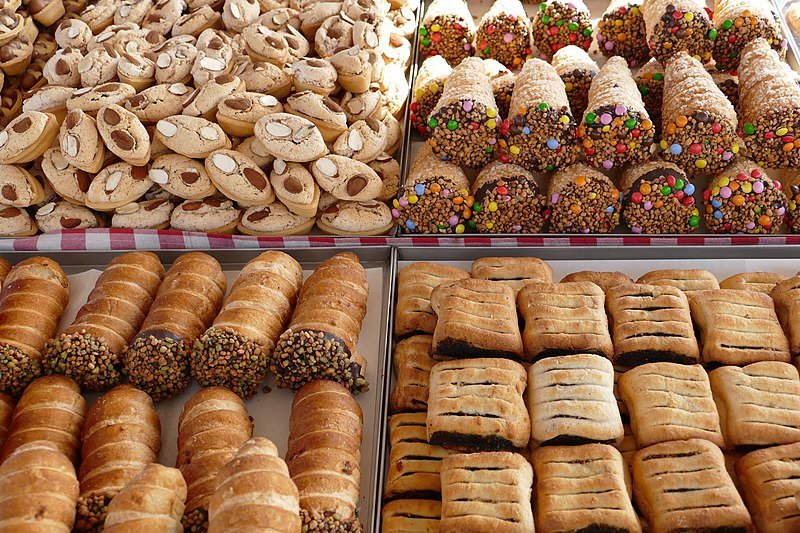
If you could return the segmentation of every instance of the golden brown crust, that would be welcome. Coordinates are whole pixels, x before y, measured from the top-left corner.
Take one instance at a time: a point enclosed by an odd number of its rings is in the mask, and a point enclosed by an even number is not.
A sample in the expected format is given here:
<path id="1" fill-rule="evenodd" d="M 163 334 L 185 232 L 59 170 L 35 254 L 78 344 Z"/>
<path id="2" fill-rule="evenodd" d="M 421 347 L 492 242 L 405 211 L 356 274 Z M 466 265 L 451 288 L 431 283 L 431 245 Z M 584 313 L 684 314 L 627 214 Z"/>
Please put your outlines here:
<path id="1" fill-rule="evenodd" d="M 791 353 L 795 356 L 800 355 L 800 321 L 792 318 L 800 315 L 800 274 L 778 283 L 769 293 L 775 304 L 775 309 L 780 322 L 789 341 Z"/>
<path id="2" fill-rule="evenodd" d="M 0 465 L 0 530 L 11 532 L 37 532 L 70 533 L 75 520 L 75 507 L 79 492 L 78 483 L 72 463 L 50 443 L 39 441 L 22 445 Z"/>
<path id="3" fill-rule="evenodd" d="M 417 262 L 403 268 L 398 272 L 397 301 L 394 334 L 396 338 L 402 338 L 410 334 L 421 333 L 432 334 L 435 329 L 437 318 L 431 307 L 430 300 L 431 293 L 435 287 L 441 284 L 469 278 L 470 274 L 462 269 L 446 265 L 424 262 Z"/>
<path id="4" fill-rule="evenodd" d="M 636 282 L 637 284 L 660 285 L 669 285 L 677 288 L 683 291 L 690 300 L 696 291 L 719 289 L 719 284 L 715 276 L 708 271 L 696 269 L 678 270 L 665 269 L 648 272 L 640 277 Z"/>
<path id="5" fill-rule="evenodd" d="M 744 273 L 735 274 L 719 282 L 720 289 L 748 290 L 762 292 L 769 294 L 772 289 L 779 283 L 787 279 L 781 274 L 769 272 L 742 272 Z"/>
<path id="6" fill-rule="evenodd" d="M 0 454 L 0 461 L 4 460 L 16 449 L 29 442 L 46 441 L 52 444 L 74 464 L 78 459 L 81 443 L 81 436 L 86 408 L 86 403 L 77 384 L 72 380 L 63 376 L 47 376 L 36 379 L 28 386 L 16 405 L 6 441 Z"/>
<path id="7" fill-rule="evenodd" d="M 551 446 L 538 448 L 533 457 L 533 464 L 537 481 L 536 527 L 543 531 L 572 531 L 605 530 L 635 533 L 642 531 L 626 487 L 626 474 L 627 468 L 619 451 L 610 446 L 602 444 L 587 444 L 579 446 Z"/>
<path id="8" fill-rule="evenodd" d="M 179 470 L 153 463 L 147 466 L 124 486 L 109 504 L 103 531 L 109 533 L 133 533 L 153 531 L 168 533 L 181 533 L 181 519 L 187 494 L 185 482 Z"/>
<path id="9" fill-rule="evenodd" d="M 629 411 L 631 425 L 639 449 L 665 441 L 699 438 L 705 439 L 721 447 L 725 445 L 720 426 L 718 414 L 713 400 L 708 376 L 700 365 L 689 365 L 661 362 L 642 365 L 628 371 L 620 378 L 620 391 Z"/>
<path id="10" fill-rule="evenodd" d="M 229 462 L 219 471 L 215 490 L 209 502 L 209 533 L 260 531 L 295 533 L 300 531 L 301 526 L 298 490 L 291 479 L 285 462 L 279 457 L 277 449 L 271 441 L 261 436 L 245 442 Z"/>
<path id="11" fill-rule="evenodd" d="M 10 262 L 4 258 L 0 257 L 0 286 L 3 283 L 12 267 Z"/>
<path id="12" fill-rule="evenodd" d="M 450 453 L 442 447 L 428 444 L 426 420 L 426 412 L 404 413 L 393 415 L 389 421 L 390 448 L 389 467 L 384 492 L 385 499 L 389 500 L 399 498 L 440 498 L 441 488 L 440 477 L 441 459 Z"/>
<path id="13" fill-rule="evenodd" d="M 533 281 L 545 283 L 552 283 L 552 268 L 543 260 L 533 257 L 486 257 L 473 260 L 471 271 L 472 278 L 504 282 L 517 292 L 529 282 Z"/>
<path id="14" fill-rule="evenodd" d="M 607 272 L 585 271 L 579 271 L 568 274 L 561 279 L 561 283 L 588 281 L 597 284 L 605 293 L 609 289 L 617 285 L 629 283 L 633 283 L 633 280 L 627 275 L 620 272 Z"/>
<path id="15" fill-rule="evenodd" d="M 427 406 L 430 372 L 435 362 L 429 355 L 433 338 L 429 335 L 416 335 L 404 339 L 396 344 L 392 359 L 395 376 L 395 384 L 390 397 L 390 412 L 419 411 L 427 411 Z"/>
<path id="16" fill-rule="evenodd" d="M 760 533 L 781 533 L 800 530 L 800 515 L 797 511 L 797 495 L 800 491 L 800 442 L 753 451 L 745 455 L 735 463 L 735 470 L 742 487 L 744 498 L 751 513 L 754 523 Z"/>
<path id="17" fill-rule="evenodd" d="M 609 334 L 607 317 L 605 311 L 605 295 L 599 286 L 590 281 L 551 284 L 543 283 L 530 283 L 520 291 L 517 300 L 521 316 L 525 323 L 523 334 L 526 361 L 534 361 L 544 357 L 584 353 L 603 355 L 610 358 L 613 353 L 613 345 Z"/>
<path id="18" fill-rule="evenodd" d="M 6 439 L 11 421 L 14 408 L 14 399 L 8 394 L 0 393 L 0 446 L 2 446 Z"/>
<path id="19" fill-rule="evenodd" d="M 437 500 L 407 499 L 390 501 L 383 507 L 382 516 L 382 531 L 386 533 L 438 533 L 441 510 L 441 502 Z"/>
<path id="20" fill-rule="evenodd" d="M 655 444 L 637 452 L 633 459 L 634 489 L 637 503 L 652 531 L 712 531 L 717 530 L 750 532 L 752 527 L 750 516 L 726 470 L 723 454 L 717 446 L 703 439 L 689 439 Z"/>

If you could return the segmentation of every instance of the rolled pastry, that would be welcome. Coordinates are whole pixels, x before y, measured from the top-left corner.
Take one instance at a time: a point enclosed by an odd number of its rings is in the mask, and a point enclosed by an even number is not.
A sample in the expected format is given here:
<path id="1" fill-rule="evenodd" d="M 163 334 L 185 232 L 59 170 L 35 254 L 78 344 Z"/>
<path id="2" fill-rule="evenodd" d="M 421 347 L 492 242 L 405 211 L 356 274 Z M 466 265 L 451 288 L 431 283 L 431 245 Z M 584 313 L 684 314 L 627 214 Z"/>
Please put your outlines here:
<path id="1" fill-rule="evenodd" d="M 170 533 L 178 533 L 182 531 L 181 522 L 187 491 L 186 484 L 179 470 L 161 465 L 153 462 L 143 469 L 141 473 L 130 480 L 110 502 L 104 528 L 104 533 L 131 533 L 135 531 L 146 531 Z"/>
<path id="2" fill-rule="evenodd" d="M 2 446 L 6 439 L 9 430 L 14 408 L 14 399 L 8 394 L 4 393 L 0 393 L 0 446 Z"/>
<path id="3" fill-rule="evenodd" d="M 499 117 L 508 117 L 511 100 L 515 84 L 516 78 L 515 74 L 506 67 L 494 59 L 485 59 L 483 62 L 484 68 L 489 79 L 498 110 Z"/>
<path id="4" fill-rule="evenodd" d="M 794 233 L 800 233 L 800 197 L 800 171 L 793 169 L 782 173 L 780 177 L 780 181 L 788 201 L 787 208 L 787 214 L 786 221 L 790 231 Z"/>
<path id="5" fill-rule="evenodd" d="M 563 1 L 559 0 L 546 0 L 541 3 L 532 21 L 534 42 L 538 49 L 541 58 L 549 60 L 556 51 L 563 47 L 571 44 L 579 46 L 588 52 L 592 39 L 591 13 L 582 0 Z"/>
<path id="6" fill-rule="evenodd" d="M 707 68 L 719 90 L 726 96 L 735 109 L 738 109 L 738 95 L 739 91 L 738 86 L 738 75 L 722 71 L 715 67 L 707 67 Z"/>
<path id="7" fill-rule="evenodd" d="M 549 232 L 554 233 L 610 233 L 618 226 L 621 206 L 620 192 L 609 178 L 597 171 L 581 163 L 579 163 L 554 174 L 549 184 L 548 195 L 550 201 L 551 215 Z"/>
<path id="8" fill-rule="evenodd" d="M 601 52 L 608 58 L 617 55 L 626 59 L 630 68 L 636 68 L 646 63 L 650 57 L 650 52 L 647 43 L 645 23 L 641 8 L 642 0 L 611 0 L 597 24 L 596 38 Z"/>
<path id="9" fill-rule="evenodd" d="M 419 33 L 420 52 L 426 57 L 441 55 L 452 66 L 456 66 L 465 58 L 473 54 L 472 44 L 475 36 L 475 25 L 467 3 L 463 0 L 435 0 L 429 4 L 420 24 Z"/>
<path id="10" fill-rule="evenodd" d="M 520 0 L 495 0 L 489 9 L 483 16 L 478 26 L 475 38 L 476 55 L 485 59 L 494 59 L 512 69 L 518 69 L 533 55 L 533 39 L 530 21 Z"/>
<path id="11" fill-rule="evenodd" d="M 540 191 L 539 186 L 534 175 L 517 165 L 498 162 L 489 163 L 478 175 L 472 187 L 474 199 L 472 222 L 480 233 L 539 233 L 549 218 L 549 207 L 544 196 Z"/>
<path id="12" fill-rule="evenodd" d="M 660 136 L 661 130 L 664 83 L 664 69 L 660 63 L 653 57 L 639 69 L 634 78 L 642 98 L 643 102 L 658 135 Z"/>
<path id="13" fill-rule="evenodd" d="M 438 101 L 447 78 L 452 72 L 452 68 L 442 56 L 437 55 L 426 58 L 420 67 L 413 84 L 412 95 L 410 106 L 410 121 L 415 129 L 424 136 L 428 135 L 427 122 L 431 112 Z"/>
<path id="14" fill-rule="evenodd" d="M 647 42 L 652 55 L 664 66 L 677 52 L 685 51 L 704 63 L 711 59 L 712 48 L 718 32 L 713 27 L 706 9 L 706 3 L 701 0 L 642 0 L 641 9 L 645 23 Z"/>
<path id="15" fill-rule="evenodd" d="M 787 48 L 787 41 L 783 34 L 779 18 L 770 0 L 715 0 L 713 23 L 717 33 L 712 52 L 714 60 L 724 71 L 735 71 L 738 67 L 744 47 L 750 42 L 759 38 L 764 38 L 779 55 L 781 60 L 785 59 Z"/>
<path id="16" fill-rule="evenodd" d="M 0 284 L 2 284 L 6 278 L 12 267 L 11 263 L 7 260 L 1 257 L 0 258 Z"/>
<path id="17" fill-rule="evenodd" d="M 576 46 L 571 45 L 559 49 L 552 58 L 552 64 L 563 81 L 569 102 L 573 117 L 582 118 L 588 104 L 588 93 L 592 82 L 599 70 L 597 63 L 582 49 Z"/>

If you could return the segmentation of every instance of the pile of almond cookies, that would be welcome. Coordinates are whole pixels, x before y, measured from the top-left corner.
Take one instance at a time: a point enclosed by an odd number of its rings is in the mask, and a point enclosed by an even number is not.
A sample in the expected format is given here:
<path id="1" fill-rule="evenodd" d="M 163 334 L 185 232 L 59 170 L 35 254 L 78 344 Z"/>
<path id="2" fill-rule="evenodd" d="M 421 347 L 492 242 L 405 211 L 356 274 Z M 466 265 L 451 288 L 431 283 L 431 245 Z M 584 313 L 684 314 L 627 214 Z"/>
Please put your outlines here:
<path id="1" fill-rule="evenodd" d="M 307 235 L 316 224 L 323 232 L 344 235 L 379 235 L 393 227 L 388 201 L 396 195 L 401 167 L 394 157 L 403 141 L 401 118 L 409 90 L 407 79 L 416 6 L 407 0 L 188 0 L 98 0 L 83 8 L 69 13 L 53 28 L 57 50 L 41 65 L 41 86 L 28 93 L 0 133 L 0 234 L 19 236 L 68 228 L 119 227 L 269 235 Z"/>

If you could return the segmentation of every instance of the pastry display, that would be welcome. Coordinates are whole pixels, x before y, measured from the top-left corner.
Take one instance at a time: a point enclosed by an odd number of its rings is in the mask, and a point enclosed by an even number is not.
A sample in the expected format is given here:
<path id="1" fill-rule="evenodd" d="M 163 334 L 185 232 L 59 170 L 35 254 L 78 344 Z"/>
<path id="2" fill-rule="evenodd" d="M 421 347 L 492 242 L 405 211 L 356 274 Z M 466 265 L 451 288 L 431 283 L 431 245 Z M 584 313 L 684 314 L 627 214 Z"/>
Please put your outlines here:
<path id="1" fill-rule="evenodd" d="M 713 26 L 705 3 L 699 0 L 642 0 L 641 9 L 645 23 L 647 42 L 652 55 L 664 66 L 676 54 L 683 51 L 703 62 L 708 62 L 711 58 L 713 45 L 718 36 L 718 32 Z"/>
<path id="2" fill-rule="evenodd" d="M 518 69 L 529 59 L 533 56 L 533 39 L 531 23 L 520 0 L 495 0 L 489 9 L 482 17 L 476 31 L 475 38 L 475 54 L 485 59 L 494 59 L 512 69 Z"/>
<path id="3" fill-rule="evenodd" d="M 430 372 L 435 362 L 429 355 L 432 337 L 428 335 L 414 335 L 398 342 L 395 347 L 392 358 L 396 381 L 390 397 L 390 411 L 395 412 L 418 411 L 427 411 L 427 406 L 430 376 Z"/>
<path id="4" fill-rule="evenodd" d="M 648 272 L 640 277 L 636 282 L 637 284 L 654 285 L 660 286 L 667 285 L 674 287 L 680 290 L 690 299 L 699 291 L 720 289 L 719 284 L 716 277 L 712 273 L 705 270 L 693 269 L 677 269 L 675 270 L 667 269 L 665 270 L 656 270 Z"/>
<path id="5" fill-rule="evenodd" d="M 645 21 L 641 8 L 642 2 L 638 0 L 611 0 L 597 24 L 596 38 L 600 51 L 607 57 L 620 56 L 626 59 L 631 68 L 639 67 L 646 63 L 650 57 L 650 51 L 648 47 Z"/>
<path id="6" fill-rule="evenodd" d="M 570 45 L 558 50 L 553 56 L 551 63 L 562 80 L 569 102 L 569 106 L 573 116 L 577 120 L 582 119 L 588 104 L 588 95 L 591 84 L 600 69 L 597 64 L 588 53 L 578 46 Z"/>
<path id="7" fill-rule="evenodd" d="M 391 499 L 410 497 L 440 499 L 441 488 L 440 475 L 441 459 L 450 453 L 440 446 L 428 444 L 428 439 L 425 413 L 403 413 L 394 415 L 389 419 L 389 439 L 390 447 L 388 476 L 385 485 L 384 498 Z"/>
<path id="8" fill-rule="evenodd" d="M 431 112 L 435 107 L 441 95 L 445 82 L 452 72 L 452 67 L 448 64 L 446 59 L 440 55 L 433 55 L 425 59 L 420 66 L 414 81 L 410 106 L 410 123 L 421 135 L 428 136 L 427 123 Z"/>
<path id="9" fill-rule="evenodd" d="M 400 533 L 410 531 L 438 531 L 441 511 L 441 502 L 437 500 L 411 499 L 402 499 L 388 502 L 382 509 L 382 531 L 389 533 Z"/>
<path id="10" fill-rule="evenodd" d="M 550 59 L 556 51 L 568 45 L 576 45 L 588 51 L 592 41 L 592 24 L 590 11 L 582 0 L 566 2 L 559 0 L 548 0 L 539 4 L 539 8 L 532 20 L 534 42 L 539 50 L 541 59 Z"/>
<path id="11" fill-rule="evenodd" d="M 398 302 L 395 314 L 394 334 L 397 338 L 401 338 L 416 334 L 433 334 L 437 324 L 436 312 L 431 307 L 431 293 L 437 286 L 469 278 L 470 274 L 462 269 L 451 266 L 424 262 L 417 262 L 403 268 L 398 272 L 397 279 Z"/>
<path id="12" fill-rule="evenodd" d="M 614 286 L 633 283 L 633 280 L 628 276 L 620 272 L 579 271 L 568 274 L 561 279 L 561 283 L 576 282 L 590 282 L 599 286 L 605 294 Z"/>
<path id="13" fill-rule="evenodd" d="M 654 58 L 652 58 L 636 71 L 634 78 L 646 109 L 650 118 L 654 125 L 656 135 L 660 136 L 662 129 L 662 112 L 664 88 L 664 67 Z"/>
<path id="14" fill-rule="evenodd" d="M 620 187 L 623 198 L 622 218 L 634 234 L 680 234 L 689 233 L 697 229 L 700 223 L 700 213 L 694 198 L 695 186 L 682 170 L 674 164 L 655 159 L 644 163 L 630 166 L 625 169 L 620 179 Z"/>
<path id="15" fill-rule="evenodd" d="M 611 233 L 619 224 L 620 212 L 622 205 L 622 196 L 612 180 L 600 172 L 582 163 L 578 163 L 554 174 L 550 180 L 548 190 L 548 196 L 550 203 L 550 219 L 549 232 L 554 233 Z"/>
<path id="16" fill-rule="evenodd" d="M 144 530 L 157 530 L 171 531 L 179 529 L 187 492 L 185 482 L 179 470 L 155 463 L 151 463 L 125 485 L 109 503 L 103 531 L 110 533 L 119 533 L 136 528 Z"/>
<path id="17" fill-rule="evenodd" d="M 427 8 L 420 23 L 419 34 L 420 53 L 427 57 L 438 55 L 442 56 L 451 66 L 455 67 L 465 58 L 473 55 L 473 43 L 476 30 L 472 15 L 465 0 L 434 0 Z"/>
<path id="18" fill-rule="evenodd" d="M 723 289 L 744 290 L 762 292 L 766 294 L 771 294 L 772 289 L 777 285 L 786 280 L 787 278 L 781 274 L 769 272 L 742 272 L 744 273 L 735 274 L 719 282 L 719 287 Z M 776 298 L 776 310 L 780 316 L 779 305 Z"/>
<path id="19" fill-rule="evenodd" d="M 800 443 L 794 443 L 751 451 L 736 462 L 735 471 L 740 481 L 745 502 L 752 514 L 754 524 L 761 533 L 780 533 L 800 526 L 800 519 L 790 503 L 800 485 L 796 473 L 795 463 L 800 454 Z"/>
<path id="20" fill-rule="evenodd" d="M 783 60 L 787 49 L 787 42 L 783 34 L 778 16 L 771 3 L 765 0 L 723 0 L 716 3 L 714 7 L 713 21 L 717 34 L 712 52 L 715 62 L 725 71 L 736 71 L 744 48 L 749 42 L 759 38 L 765 39 L 779 54 Z"/>

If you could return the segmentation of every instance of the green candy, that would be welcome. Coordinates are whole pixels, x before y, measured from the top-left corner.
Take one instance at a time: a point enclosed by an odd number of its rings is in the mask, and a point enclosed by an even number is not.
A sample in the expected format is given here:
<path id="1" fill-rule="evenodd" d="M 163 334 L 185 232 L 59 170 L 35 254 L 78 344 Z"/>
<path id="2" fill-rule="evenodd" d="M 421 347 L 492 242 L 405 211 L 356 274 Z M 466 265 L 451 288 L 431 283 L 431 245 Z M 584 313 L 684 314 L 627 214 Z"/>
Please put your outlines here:
<path id="1" fill-rule="evenodd" d="M 421 27 L 419 30 L 419 35 L 424 37 L 425 36 L 426 36 L 428 32 L 426 27 Z"/>
<path id="2" fill-rule="evenodd" d="M 550 20 L 550 18 L 548 15 L 544 15 L 542 18 L 542 22 L 545 24 L 549 24 Z"/>
<path id="3" fill-rule="evenodd" d="M 549 165 L 546 165 L 545 170 L 549 172 L 554 170 L 555 166 L 551 164 L 547 164 Z"/>
<path id="4" fill-rule="evenodd" d="M 591 36 L 592 30 L 591 28 L 587 28 L 583 30 L 583 34 L 586 38 L 587 37 Z"/>
<path id="5" fill-rule="evenodd" d="M 549 107 L 549 105 L 547 103 L 543 102 L 539 104 L 538 103 L 537 109 L 541 111 L 547 110 Z"/>
<path id="6" fill-rule="evenodd" d="M 589 112 L 591 113 L 587 113 L 585 120 L 587 124 L 592 125 L 595 123 L 596 118 L 596 114 Z"/>
<path id="7" fill-rule="evenodd" d="M 664 77 L 662 73 L 656 73 L 654 74 L 653 75 L 653 79 L 657 81 L 663 81 Z"/>
<path id="8" fill-rule="evenodd" d="M 578 24 L 573 22 L 572 22 L 568 24 L 568 28 L 572 31 L 577 31 L 578 29 Z"/>
<path id="9" fill-rule="evenodd" d="M 666 196 L 672 193 L 672 189 L 668 186 L 664 185 L 661 190 L 661 194 L 664 196 Z"/>
<path id="10" fill-rule="evenodd" d="M 472 220 L 471 219 L 467 221 L 467 225 L 471 228 L 476 228 L 477 224 Z"/>
<path id="11" fill-rule="evenodd" d="M 730 29 L 733 25 L 733 21 L 729 19 L 728 19 L 724 21 L 722 25 L 722 28 L 726 30 Z"/>
<path id="12" fill-rule="evenodd" d="M 685 184 L 683 180 L 681 179 L 677 179 L 676 182 L 675 186 L 676 190 L 683 190 L 685 186 Z"/>
<path id="13" fill-rule="evenodd" d="M 547 8 L 547 3 L 545 2 L 541 2 L 543 3 L 540 3 L 539 7 L 541 11 L 545 11 Z"/>
<path id="14" fill-rule="evenodd" d="M 454 120 L 449 120 L 446 126 L 448 130 L 453 131 L 457 129 L 458 127 L 458 122 Z"/>
<path id="15" fill-rule="evenodd" d="M 640 93 L 643 95 L 647 95 L 648 91 L 648 90 L 647 86 L 643 86 L 645 85 L 639 87 Z"/>
<path id="16" fill-rule="evenodd" d="M 755 133 L 755 129 L 754 125 L 750 123 L 746 123 L 744 126 L 744 132 L 749 135 L 751 135 Z"/>
<path id="17" fill-rule="evenodd" d="M 428 126 L 431 128 L 434 128 L 438 126 L 438 121 L 436 118 L 432 117 L 431 117 L 428 122 Z"/>
<path id="18" fill-rule="evenodd" d="M 711 40 L 716 40 L 718 33 L 716 29 L 711 29 L 708 33 L 708 38 Z"/>
<path id="19" fill-rule="evenodd" d="M 636 127 L 637 123 L 636 119 L 630 118 L 624 122 L 625 126 L 630 130 L 634 129 Z"/>
<path id="20" fill-rule="evenodd" d="M 697 216 L 691 216 L 689 220 L 689 224 L 691 227 L 695 227 L 695 228 L 699 226 L 699 217 Z"/>
<path id="21" fill-rule="evenodd" d="M 565 23 L 565 21 L 563 20 L 559 20 L 554 24 L 559 27 L 564 25 Z"/>
<path id="22" fill-rule="evenodd" d="M 431 45 L 431 40 L 428 38 L 426 37 L 422 39 L 422 45 L 426 47 Z"/>
<path id="23" fill-rule="evenodd" d="M 485 150 L 486 153 L 493 153 L 494 151 L 493 147 L 491 146 L 487 146 Z"/>
<path id="24" fill-rule="evenodd" d="M 472 207 L 473 212 L 478 213 L 479 213 L 482 211 L 482 207 L 477 202 L 473 204 L 473 209 Z"/>

